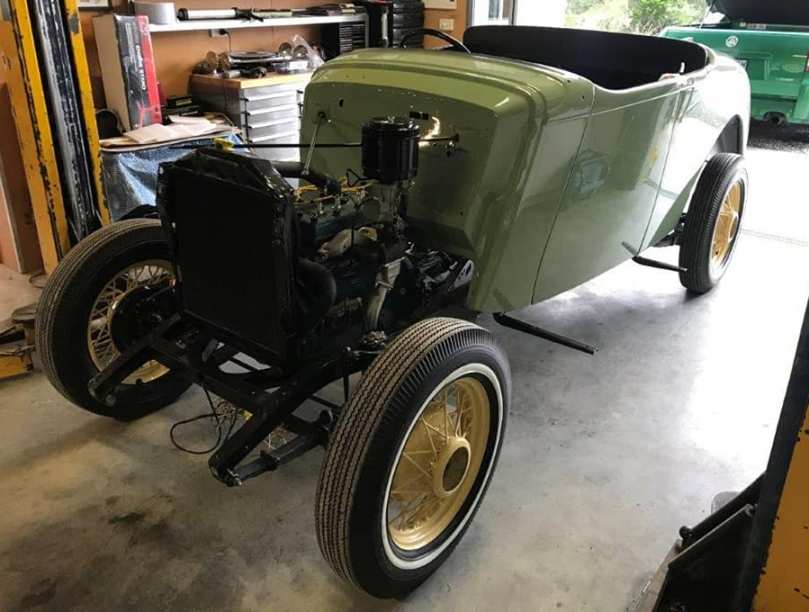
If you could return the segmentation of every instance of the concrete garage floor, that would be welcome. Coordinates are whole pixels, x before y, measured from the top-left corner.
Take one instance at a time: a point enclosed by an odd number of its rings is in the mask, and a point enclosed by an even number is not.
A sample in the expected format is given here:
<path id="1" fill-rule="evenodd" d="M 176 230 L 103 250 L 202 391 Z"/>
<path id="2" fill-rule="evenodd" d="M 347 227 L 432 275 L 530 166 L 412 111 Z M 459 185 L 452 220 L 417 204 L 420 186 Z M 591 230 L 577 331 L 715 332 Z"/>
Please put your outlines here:
<path id="1" fill-rule="evenodd" d="M 344 587 L 321 560 L 316 541 L 312 508 L 322 452 L 314 452 L 276 473 L 229 491 L 210 478 L 204 459 L 180 453 L 168 443 L 169 424 L 205 408 L 201 392 L 191 392 L 172 408 L 128 426 L 83 413 L 65 402 L 40 374 L 0 384 L 0 610 L 532 610 L 613 611 L 626 609 L 668 550 L 679 526 L 704 518 L 716 492 L 744 487 L 763 470 L 769 451 L 809 290 L 809 208 L 804 194 L 809 133 L 791 134 L 787 143 L 758 130 L 750 154 L 753 189 L 745 236 L 722 288 L 700 299 L 688 299 L 673 274 L 627 264 L 572 292 L 520 313 L 527 319 L 602 347 L 592 358 L 497 327 L 487 316 L 483 318 L 507 348 L 514 372 L 514 394 L 507 441 L 497 473 L 478 518 L 448 564 L 405 602 L 378 602 Z M 26 297 L 11 275 L 0 274 L 1 308 Z M 207 431 L 201 430 L 189 442 L 205 443 Z"/>

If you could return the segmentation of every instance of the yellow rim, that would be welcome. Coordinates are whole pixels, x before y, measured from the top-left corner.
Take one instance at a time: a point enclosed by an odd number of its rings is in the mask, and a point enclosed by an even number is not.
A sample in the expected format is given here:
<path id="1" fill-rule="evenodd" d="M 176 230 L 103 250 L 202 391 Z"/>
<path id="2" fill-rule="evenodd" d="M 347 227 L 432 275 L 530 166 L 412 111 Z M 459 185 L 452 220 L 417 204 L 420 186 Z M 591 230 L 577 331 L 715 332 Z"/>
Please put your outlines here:
<path id="1" fill-rule="evenodd" d="M 102 288 L 93 305 L 87 327 L 87 343 L 89 354 L 96 368 L 102 370 L 121 354 L 112 337 L 111 325 L 117 307 L 125 297 L 138 288 L 155 285 L 169 279 L 173 282 L 174 277 L 171 265 L 167 260 L 150 260 L 134 264 L 121 271 Z M 149 361 L 125 379 L 124 384 L 146 383 L 154 381 L 170 371 L 157 361 Z"/>
<path id="2" fill-rule="evenodd" d="M 732 252 L 740 227 L 743 191 L 743 184 L 739 180 L 729 190 L 722 204 L 714 229 L 711 251 L 711 265 L 716 269 L 721 269 L 727 262 Z"/>
<path id="3" fill-rule="evenodd" d="M 491 426 L 491 412 L 488 394 L 478 378 L 466 376 L 452 382 L 439 391 L 420 416 L 402 450 L 394 473 L 387 507 L 388 529 L 391 540 L 402 550 L 411 551 L 420 549 L 434 542 L 450 525 L 463 506 L 479 474 L 485 454 Z"/>

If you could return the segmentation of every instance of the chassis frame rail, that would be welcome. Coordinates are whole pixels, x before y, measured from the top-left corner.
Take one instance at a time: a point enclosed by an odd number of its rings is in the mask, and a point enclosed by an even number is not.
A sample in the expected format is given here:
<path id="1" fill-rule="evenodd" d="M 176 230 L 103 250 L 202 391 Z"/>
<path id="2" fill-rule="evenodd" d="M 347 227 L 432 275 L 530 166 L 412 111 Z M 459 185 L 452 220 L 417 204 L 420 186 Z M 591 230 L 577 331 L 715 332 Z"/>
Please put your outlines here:
<path id="1" fill-rule="evenodd" d="M 110 406 L 116 403 L 116 390 L 123 380 L 148 361 L 155 360 L 234 405 L 251 413 L 251 417 L 222 444 L 209 458 L 209 467 L 214 477 L 229 486 L 238 486 L 248 479 L 277 468 L 307 451 L 327 442 L 337 406 L 313 396 L 322 388 L 341 378 L 346 385 L 349 375 L 366 369 L 376 355 L 377 351 L 354 351 L 349 348 L 336 356 L 305 364 L 296 371 L 288 374 L 271 367 L 239 373 L 224 372 L 219 368 L 236 356 L 239 351 L 204 334 L 192 323 L 177 314 L 167 319 L 149 334 L 130 346 L 89 382 L 88 389 L 93 396 Z M 276 429 L 283 426 L 298 436 L 273 452 L 262 452 L 257 459 L 242 466 L 238 465 Z M 292 414 L 309 398 L 329 407 L 316 421 L 308 421 Z"/>

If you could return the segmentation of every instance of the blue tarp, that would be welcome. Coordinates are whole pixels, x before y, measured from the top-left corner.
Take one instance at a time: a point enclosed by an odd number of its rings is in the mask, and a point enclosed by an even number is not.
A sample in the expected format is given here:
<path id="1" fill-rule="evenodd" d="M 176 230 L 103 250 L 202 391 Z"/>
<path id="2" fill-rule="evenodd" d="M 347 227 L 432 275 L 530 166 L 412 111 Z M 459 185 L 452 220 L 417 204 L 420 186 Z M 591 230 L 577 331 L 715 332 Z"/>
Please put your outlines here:
<path id="1" fill-rule="evenodd" d="M 107 205 L 113 220 L 118 220 L 137 207 L 144 205 L 155 206 L 156 200 L 157 176 L 159 165 L 164 162 L 174 161 L 190 153 L 188 149 L 173 148 L 174 144 L 134 150 L 121 151 L 105 150 L 101 151 L 103 180 Z M 182 143 L 183 146 L 210 145 L 214 142 L 210 137 Z M 241 139 L 233 133 L 226 138 L 235 143 L 242 143 Z"/>

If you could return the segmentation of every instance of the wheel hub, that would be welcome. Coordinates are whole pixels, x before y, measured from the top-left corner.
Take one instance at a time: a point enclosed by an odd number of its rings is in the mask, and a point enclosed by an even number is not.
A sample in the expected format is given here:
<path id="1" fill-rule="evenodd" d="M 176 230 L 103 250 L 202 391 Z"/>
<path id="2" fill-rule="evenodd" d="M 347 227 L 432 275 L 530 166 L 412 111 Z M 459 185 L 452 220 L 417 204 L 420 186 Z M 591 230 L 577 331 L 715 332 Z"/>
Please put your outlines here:
<path id="1" fill-rule="evenodd" d="M 711 248 L 711 267 L 718 271 L 725 266 L 729 260 L 736 242 L 739 233 L 743 202 L 743 185 L 739 180 L 730 189 L 724 199 L 715 225 Z"/>
<path id="2" fill-rule="evenodd" d="M 466 439 L 459 437 L 451 437 L 439 455 L 437 460 L 433 466 L 433 491 L 437 497 L 442 498 L 449 497 L 458 490 L 468 472 L 471 452 L 469 443 Z"/>
<path id="3" fill-rule="evenodd" d="M 146 312 L 144 302 L 156 293 L 155 288 L 145 286 L 134 289 L 112 307 L 112 319 L 110 323 L 110 330 L 113 342 L 120 349 L 124 349 L 149 332 L 158 321 L 154 317 L 159 316 L 159 312 Z"/>
<path id="4" fill-rule="evenodd" d="M 142 306 L 145 299 L 154 294 L 156 290 L 174 281 L 171 264 L 164 260 L 150 260 L 131 265 L 118 273 L 104 285 L 93 304 L 87 324 L 87 345 L 90 358 L 99 371 L 105 369 L 132 342 L 146 334 L 157 323 L 150 318 L 154 311 L 148 312 Z M 158 379 L 170 371 L 157 361 L 149 361 L 124 380 L 123 384 L 147 383 Z"/>
<path id="5" fill-rule="evenodd" d="M 397 461 L 387 505 L 389 536 L 400 549 L 411 551 L 425 547 L 439 538 L 462 510 L 480 471 L 488 443 L 491 421 L 489 396 L 478 379 L 470 376 L 452 382 L 435 394 L 413 425 Z"/>

